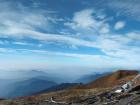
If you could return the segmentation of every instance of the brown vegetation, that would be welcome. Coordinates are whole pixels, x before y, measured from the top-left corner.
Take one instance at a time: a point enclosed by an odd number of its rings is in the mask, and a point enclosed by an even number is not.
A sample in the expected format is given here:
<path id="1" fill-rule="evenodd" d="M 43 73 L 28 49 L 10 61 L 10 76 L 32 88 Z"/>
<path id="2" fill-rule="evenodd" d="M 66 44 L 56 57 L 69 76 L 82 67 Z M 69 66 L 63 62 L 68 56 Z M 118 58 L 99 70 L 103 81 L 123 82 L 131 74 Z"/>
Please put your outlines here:
<path id="1" fill-rule="evenodd" d="M 119 85 L 121 85 L 129 81 L 130 80 L 132 80 L 137 74 L 138 76 L 138 71 L 132 70 L 127 71 L 129 70 L 120 70 L 118 71 L 117 71 L 113 73 L 103 77 L 99 78 L 92 82 L 87 85 L 88 88 L 106 88 L 113 87 Z"/>

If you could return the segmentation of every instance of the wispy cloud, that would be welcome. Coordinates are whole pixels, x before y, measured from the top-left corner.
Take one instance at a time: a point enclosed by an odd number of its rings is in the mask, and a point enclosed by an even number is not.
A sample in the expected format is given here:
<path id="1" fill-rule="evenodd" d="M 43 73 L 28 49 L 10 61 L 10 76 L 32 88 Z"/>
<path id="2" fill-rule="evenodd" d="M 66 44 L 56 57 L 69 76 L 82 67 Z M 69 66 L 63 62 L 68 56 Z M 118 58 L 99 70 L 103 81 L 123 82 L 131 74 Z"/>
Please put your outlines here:
<path id="1" fill-rule="evenodd" d="M 140 21 L 140 10 L 139 12 L 140 6 L 140 1 L 138 0 L 132 0 L 134 1 L 130 0 L 124 0 L 126 1 L 118 0 L 114 0 L 110 2 L 105 3 L 114 10 L 121 14 L 122 15 L 126 16 L 127 17 L 132 18 L 136 20 Z"/>
<path id="2" fill-rule="evenodd" d="M 6 61 L 6 63 L 4 59 L 3 63 L 0 60 L 1 64 L 6 64 L 7 64 L 7 68 L 13 67 L 10 69 L 12 69 L 13 68 L 17 70 L 18 69 L 31 69 L 32 66 L 35 69 L 46 69 L 46 68 L 51 70 L 53 68 L 52 65 L 58 65 L 55 67 L 65 68 L 65 69 L 70 66 L 72 65 L 74 66 L 73 69 L 74 69 L 77 67 L 84 67 L 88 66 L 90 68 L 96 68 L 100 69 L 111 68 L 130 68 L 128 69 L 134 68 L 138 69 L 140 67 L 139 64 L 139 58 L 140 56 L 135 54 L 139 52 L 136 49 L 131 52 L 130 50 L 130 52 L 123 50 L 124 52 L 125 57 L 120 56 L 120 58 L 118 57 L 102 55 L 81 54 L 75 53 L 68 53 L 52 51 L 40 50 L 21 49 L 11 49 L 1 48 L 0 50 L 2 51 L 1 53 L 9 52 L 10 53 L 14 56 L 14 54 L 21 54 L 22 56 L 23 57 L 19 57 L 18 60 L 16 59 L 12 60 L 13 62 L 13 63 L 11 66 L 7 63 L 12 61 L 10 60 Z M 55 62 L 51 60 L 51 63 L 49 57 L 58 57 L 68 59 L 64 62 L 60 60 L 58 64 L 58 60 L 55 59 Z M 41 56 L 39 58 L 42 56 L 44 59 L 41 58 L 41 62 L 38 58 L 38 57 L 36 58 L 37 55 Z M 27 55 L 25 54 L 30 54 L 29 53 L 31 54 L 28 59 L 24 57 Z M 76 60 L 76 61 L 70 63 L 71 59 Z M 15 68 L 14 65 L 17 64 L 18 64 L 18 68 Z M 33 61 L 30 59 L 38 59 L 37 61 Z M 127 55 L 132 54 L 132 57 L 131 57 Z M 20 62 L 18 61 L 19 59 L 23 59 Z M 114 52 L 114 56 L 116 53 L 117 52 Z M 23 62 L 28 61 L 25 63 Z M 102 67 L 99 66 L 102 65 Z M 88 67 L 87 70 L 89 70 Z M 113 56 L 113 51 L 112 54 Z M 119 56 L 120 52 L 118 55 Z M 82 62 L 82 66 L 81 64 Z M 122 51 L 121 52 L 122 54 Z M 135 53 L 132 53 L 133 52 Z M 63 73 L 63 70 L 62 71 Z"/>
<path id="3" fill-rule="evenodd" d="M 45 9 L 39 8 L 42 4 L 34 2 L 31 6 L 26 6 L 21 3 L 16 3 L 17 6 L 13 6 L 13 2 L 5 2 L 3 1 L 0 5 L 0 45 L 4 47 L 0 47 L 0 53 L 4 55 L 4 53 L 7 54 L 27 55 L 32 56 L 32 54 L 36 54 L 40 56 L 36 58 L 40 58 L 42 55 L 48 58 L 53 57 L 49 61 L 53 63 L 52 59 L 55 57 L 59 57 L 68 59 L 68 61 L 78 59 L 79 65 L 83 65 L 86 60 L 86 64 L 91 67 L 122 67 L 129 66 L 139 68 L 138 62 L 140 62 L 139 57 L 140 59 L 140 52 L 139 48 L 140 44 L 140 31 L 134 31 L 123 33 L 114 33 L 122 30 L 120 29 L 125 29 L 125 26 L 127 26 L 127 20 L 123 21 L 123 19 L 115 20 L 109 20 L 110 16 L 97 10 L 98 9 L 88 8 L 82 9 L 78 11 L 72 11 L 71 18 L 65 19 L 69 16 L 56 17 L 59 12 L 52 11 L 48 11 L 45 7 Z M 127 1 L 126 5 L 123 1 L 115 1 L 107 3 L 110 8 L 120 9 L 124 9 L 118 12 L 123 12 L 125 8 L 128 14 L 132 16 L 137 13 L 139 13 L 137 4 L 134 8 L 138 11 L 133 10 L 132 6 Z M 85 49 L 89 49 L 94 51 L 99 50 L 102 54 L 99 53 L 95 55 L 87 51 L 85 54 L 84 51 Z M 60 50 L 59 52 L 55 49 L 48 47 L 48 42 L 55 44 Z M 69 46 L 68 51 L 62 51 L 65 49 L 61 49 L 61 47 L 66 45 Z M 71 54 L 69 51 L 73 48 Z M 45 59 L 44 68 L 45 68 L 46 61 Z M 61 61 L 64 63 L 63 67 L 65 65 L 65 61 Z M 21 48 L 17 47 L 16 45 L 21 46 Z M 58 29 L 59 32 L 54 31 Z M 71 65 L 66 64 L 70 67 Z M 26 57 L 27 61 L 29 59 Z M 59 30 L 62 30 L 61 33 Z M 136 17 L 138 18 L 138 14 Z M 135 11 L 135 13 L 132 12 Z"/>
<path id="4" fill-rule="evenodd" d="M 107 22 L 106 24 L 104 17 L 105 19 L 105 16 L 100 14 L 96 13 L 94 9 L 85 9 L 74 13 L 74 15 L 71 21 L 72 22 L 66 22 L 65 25 L 70 27 L 71 28 L 75 30 L 78 30 L 79 31 L 84 29 L 86 31 L 90 31 L 95 34 L 104 33 L 108 33 L 110 30 L 110 26 L 109 26 Z"/>
<path id="5" fill-rule="evenodd" d="M 121 29 L 125 27 L 125 22 L 121 21 L 120 21 L 116 23 L 114 27 L 115 30 L 117 30 Z"/>
<path id="6" fill-rule="evenodd" d="M 11 29 L 11 27 L 16 30 L 20 29 L 37 30 L 39 29 L 47 31 L 50 29 L 52 24 L 50 23 L 56 23 L 54 22 L 58 21 L 56 16 L 53 17 L 51 14 L 54 14 L 51 11 L 47 10 L 43 10 L 39 8 L 35 8 L 35 9 L 30 8 L 30 6 L 26 6 L 22 4 L 23 3 L 16 1 L 18 2 L 2 1 L 4 2 L 0 2 L 1 3 L 0 6 L 0 31 L 6 31 Z M 14 5 L 18 5 L 16 6 L 14 8 Z M 31 7 L 33 5 L 32 3 Z"/>
<path id="7" fill-rule="evenodd" d="M 83 46 L 93 48 L 99 48 L 101 51 L 110 56 L 119 57 L 125 57 L 127 55 L 136 54 L 130 52 L 133 52 L 133 48 L 138 49 L 140 48 L 138 47 L 136 43 L 135 47 L 134 45 L 129 48 L 131 46 L 128 44 L 133 43 L 133 44 L 138 42 L 137 41 L 133 39 L 135 38 L 139 39 L 139 32 L 134 32 L 123 35 L 120 34 L 116 35 L 114 34 L 110 35 L 104 34 L 100 36 L 97 37 L 94 41 L 90 41 L 77 38 L 67 36 L 63 35 L 55 34 L 48 34 L 35 31 L 27 30 L 19 30 L 21 29 L 16 30 L 12 30 L 12 27 L 10 32 L 10 30 L 8 30 L 8 33 L 3 32 L 2 35 L 9 36 L 15 38 L 19 38 L 19 34 L 20 36 L 20 38 L 28 37 L 31 38 L 41 41 L 44 43 L 50 41 L 55 42 L 53 41 L 60 43 L 71 45 L 79 46 Z M 130 53 L 128 53 L 129 51 Z M 28 36 L 29 35 L 31 36 Z M 130 49 L 132 50 L 129 50 Z"/>

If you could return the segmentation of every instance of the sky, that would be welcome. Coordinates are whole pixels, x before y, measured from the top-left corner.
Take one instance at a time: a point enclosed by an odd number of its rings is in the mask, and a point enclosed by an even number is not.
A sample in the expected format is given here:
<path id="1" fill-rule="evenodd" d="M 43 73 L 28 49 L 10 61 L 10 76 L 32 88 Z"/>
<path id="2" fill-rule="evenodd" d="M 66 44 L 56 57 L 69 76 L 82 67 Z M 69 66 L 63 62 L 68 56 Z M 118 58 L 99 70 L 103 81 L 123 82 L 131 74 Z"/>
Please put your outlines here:
<path id="1" fill-rule="evenodd" d="M 94 72 L 100 72 L 112 70 L 116 69 L 140 69 L 140 10 L 140 0 L 0 0 L 0 70 L 44 70 L 48 72 L 53 72 L 59 74 L 72 74 L 76 76 L 82 74 Z"/>

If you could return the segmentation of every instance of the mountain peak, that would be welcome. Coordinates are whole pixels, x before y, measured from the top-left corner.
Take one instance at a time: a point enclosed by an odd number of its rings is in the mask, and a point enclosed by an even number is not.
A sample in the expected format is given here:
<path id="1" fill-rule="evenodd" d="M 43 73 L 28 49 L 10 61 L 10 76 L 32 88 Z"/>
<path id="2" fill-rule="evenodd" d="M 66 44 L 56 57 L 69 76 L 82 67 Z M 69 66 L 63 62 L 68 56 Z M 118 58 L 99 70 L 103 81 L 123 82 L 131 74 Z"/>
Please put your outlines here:
<path id="1" fill-rule="evenodd" d="M 112 74 L 112 79 L 119 80 L 117 79 L 125 78 L 125 77 L 137 75 L 139 72 L 136 70 L 119 70 L 113 73 Z"/>
<path id="2" fill-rule="evenodd" d="M 125 74 L 130 75 L 135 75 L 139 73 L 139 71 L 137 70 L 117 70 L 115 73 Z"/>

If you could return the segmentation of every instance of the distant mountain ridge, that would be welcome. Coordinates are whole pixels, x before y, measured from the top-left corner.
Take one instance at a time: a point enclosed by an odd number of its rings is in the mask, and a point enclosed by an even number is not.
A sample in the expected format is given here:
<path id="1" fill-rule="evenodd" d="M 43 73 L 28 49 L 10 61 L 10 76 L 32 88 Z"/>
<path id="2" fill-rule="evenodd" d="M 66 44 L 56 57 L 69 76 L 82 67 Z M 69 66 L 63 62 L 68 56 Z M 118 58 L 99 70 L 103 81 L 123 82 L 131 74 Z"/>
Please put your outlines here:
<path id="1" fill-rule="evenodd" d="M 29 96 L 35 93 L 48 88 L 53 86 L 57 84 L 56 83 L 51 81 L 41 79 L 36 77 L 37 78 L 33 78 L 23 81 L 22 81 L 12 84 L 12 86 L 9 86 L 12 88 L 11 92 L 9 92 L 8 98 L 12 98 L 24 96 Z"/>
<path id="2" fill-rule="evenodd" d="M 57 85 L 57 84 L 58 83 L 54 82 L 58 80 L 56 76 L 56 78 L 53 76 L 48 74 L 48 73 L 38 70 L 29 70 L 31 71 L 25 70 L 27 71 L 24 70 L 20 71 L 0 71 L 0 98 L 12 98 L 20 96 L 26 96 L 31 95 L 35 92 L 39 92 L 40 91 L 48 88 L 52 86 Z M 23 91 L 20 90 L 24 89 L 23 90 Z M 39 86 L 40 84 L 40 88 Z"/>
<path id="3" fill-rule="evenodd" d="M 106 72 L 100 73 L 96 72 L 94 73 L 88 74 L 83 76 L 76 80 L 76 82 L 82 83 L 86 84 L 95 80 L 98 78 L 99 78 L 106 75 L 110 74 L 112 72 Z"/>
<path id="4" fill-rule="evenodd" d="M 10 79 L 15 80 L 23 80 L 32 78 L 37 77 L 44 77 L 48 80 L 52 81 L 59 82 L 61 81 L 59 77 L 57 75 L 46 72 L 48 71 L 36 70 L 23 70 L 11 71 L 7 71 L 1 70 L 0 73 L 0 79 L 3 79 L 12 80 Z"/>

